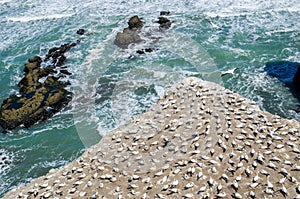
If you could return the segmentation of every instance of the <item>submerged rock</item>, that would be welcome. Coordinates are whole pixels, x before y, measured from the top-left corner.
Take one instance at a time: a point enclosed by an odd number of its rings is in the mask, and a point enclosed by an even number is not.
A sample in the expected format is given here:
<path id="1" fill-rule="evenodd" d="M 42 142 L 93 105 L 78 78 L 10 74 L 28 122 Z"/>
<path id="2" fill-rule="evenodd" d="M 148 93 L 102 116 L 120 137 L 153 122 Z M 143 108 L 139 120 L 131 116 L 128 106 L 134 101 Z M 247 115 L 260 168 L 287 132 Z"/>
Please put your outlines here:
<path id="1" fill-rule="evenodd" d="M 297 105 L 295 109 L 294 110 L 295 112 L 300 113 L 300 105 Z"/>
<path id="2" fill-rule="evenodd" d="M 47 119 L 65 107 L 71 99 L 72 94 L 64 88 L 70 83 L 58 80 L 65 75 L 71 75 L 67 70 L 55 70 L 63 64 L 66 59 L 64 53 L 77 44 L 75 43 L 71 43 L 69 44 L 65 44 L 61 46 L 50 49 L 44 61 L 45 62 L 51 60 L 50 63 L 47 67 L 40 67 L 43 61 L 41 57 L 37 56 L 28 59 L 28 63 L 25 64 L 24 72 L 25 72 L 24 76 L 18 84 L 19 88 L 19 95 L 12 95 L 8 98 L 4 100 L 0 110 L 0 125 L 5 129 L 13 129 L 21 125 L 28 127 L 39 121 L 42 121 Z"/>
<path id="3" fill-rule="evenodd" d="M 116 80 L 114 78 L 110 77 L 108 77 L 104 76 L 104 77 L 99 78 L 98 82 L 99 86 L 97 88 L 96 93 L 99 94 L 100 97 L 96 98 L 95 101 L 96 104 L 103 103 L 104 101 L 109 99 L 112 95 L 116 85 Z"/>

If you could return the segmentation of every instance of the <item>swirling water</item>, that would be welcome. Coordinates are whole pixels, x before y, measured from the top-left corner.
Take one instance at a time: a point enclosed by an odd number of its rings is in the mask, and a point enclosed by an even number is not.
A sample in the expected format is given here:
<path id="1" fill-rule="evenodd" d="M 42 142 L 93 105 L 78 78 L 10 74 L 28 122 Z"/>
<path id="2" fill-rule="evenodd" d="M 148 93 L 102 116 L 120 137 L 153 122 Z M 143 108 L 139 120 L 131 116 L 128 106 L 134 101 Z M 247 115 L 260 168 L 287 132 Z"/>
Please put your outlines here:
<path id="1" fill-rule="evenodd" d="M 76 33 L 77 29 L 83 28 L 95 34 L 88 36 L 77 46 L 68 53 L 66 65 L 73 76 L 69 79 L 74 96 L 72 104 L 49 120 L 35 125 L 27 129 L 16 129 L 6 134 L 0 134 L 0 196 L 15 186 L 28 182 L 32 179 L 47 173 L 50 169 L 62 166 L 73 160 L 81 154 L 85 148 L 99 141 L 106 133 L 129 120 L 131 116 L 141 113 L 151 107 L 170 85 L 183 77 L 192 76 L 205 77 L 205 71 L 226 71 L 234 68 L 238 68 L 233 75 L 228 75 L 215 79 L 211 79 L 240 94 L 257 102 L 263 110 L 289 118 L 300 120 L 300 116 L 293 110 L 299 102 L 281 82 L 266 75 L 263 71 L 264 64 L 269 61 L 284 60 L 300 62 L 300 5 L 298 0 L 285 1 L 281 0 L 272 1 L 268 0 L 187 1 L 138 0 L 86 1 L 70 0 L 66 1 L 48 0 L 39 1 L 27 0 L 0 0 L 0 102 L 18 90 L 17 83 L 22 78 L 23 66 L 29 57 L 36 55 L 44 56 L 51 47 L 74 41 L 79 37 Z M 114 36 L 126 26 L 127 19 L 136 14 L 143 18 L 145 25 L 145 32 L 163 38 L 155 44 L 147 42 L 138 46 L 133 46 L 126 50 L 121 50 L 113 45 Z M 154 23 L 161 10 L 171 10 L 170 18 L 173 22 L 172 28 L 164 33 L 157 32 L 158 25 Z M 136 49 L 153 46 L 159 50 L 139 56 L 135 53 Z"/>

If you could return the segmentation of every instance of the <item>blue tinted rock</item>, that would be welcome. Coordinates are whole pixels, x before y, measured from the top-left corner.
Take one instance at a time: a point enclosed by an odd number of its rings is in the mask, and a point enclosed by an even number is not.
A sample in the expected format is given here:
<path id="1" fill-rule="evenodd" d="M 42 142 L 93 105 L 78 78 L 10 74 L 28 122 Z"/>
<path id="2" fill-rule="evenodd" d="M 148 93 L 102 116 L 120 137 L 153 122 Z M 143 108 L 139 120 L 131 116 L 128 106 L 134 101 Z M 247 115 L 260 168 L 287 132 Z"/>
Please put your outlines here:
<path id="1" fill-rule="evenodd" d="M 278 61 L 274 62 L 270 62 L 266 63 L 266 65 L 264 69 L 268 75 L 278 78 L 281 81 L 285 83 L 292 83 L 294 79 L 296 73 L 300 65 L 300 63 L 295 62 L 283 61 Z M 300 75 L 299 73 L 298 77 Z"/>

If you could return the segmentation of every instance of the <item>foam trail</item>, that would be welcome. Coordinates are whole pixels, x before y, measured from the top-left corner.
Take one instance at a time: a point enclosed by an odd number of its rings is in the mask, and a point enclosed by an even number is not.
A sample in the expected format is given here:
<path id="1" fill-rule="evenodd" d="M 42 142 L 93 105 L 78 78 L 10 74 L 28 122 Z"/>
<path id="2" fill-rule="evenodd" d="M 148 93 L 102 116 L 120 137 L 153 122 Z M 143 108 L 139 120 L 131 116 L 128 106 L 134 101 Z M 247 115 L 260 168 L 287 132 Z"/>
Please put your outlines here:
<path id="1" fill-rule="evenodd" d="M 78 77 L 76 81 L 78 86 L 73 87 L 74 92 L 73 105 L 73 117 L 77 132 L 81 140 L 85 147 L 89 147 L 99 142 L 101 138 L 100 134 L 104 134 L 105 130 L 101 128 L 101 122 L 96 115 L 95 98 L 96 94 L 97 82 L 101 74 L 105 71 L 107 67 L 114 59 L 111 55 L 114 49 L 115 49 L 112 45 L 112 40 L 114 37 L 115 33 L 113 30 L 112 33 L 108 35 L 106 40 L 99 43 L 95 48 L 91 50 L 85 61 L 82 65 L 82 71 L 84 71 L 84 75 Z"/>
<path id="2" fill-rule="evenodd" d="M 210 81 L 223 85 L 223 82 L 221 78 L 221 74 L 218 69 L 214 61 L 203 47 L 197 42 L 188 36 L 184 34 L 177 32 L 173 31 L 166 34 L 166 37 L 162 40 L 164 48 L 169 51 L 173 53 L 178 55 L 183 58 L 188 62 L 193 65 L 202 76 L 203 80 Z"/>
<path id="3" fill-rule="evenodd" d="M 10 0 L 0 0 L 0 4 L 8 3 L 12 1 Z"/>
<path id="4" fill-rule="evenodd" d="M 71 17 L 74 14 L 52 14 L 54 15 L 40 16 L 34 16 L 18 17 L 7 17 L 8 22 L 9 21 L 20 22 L 25 22 L 41 20 L 48 19 L 55 19 Z"/>

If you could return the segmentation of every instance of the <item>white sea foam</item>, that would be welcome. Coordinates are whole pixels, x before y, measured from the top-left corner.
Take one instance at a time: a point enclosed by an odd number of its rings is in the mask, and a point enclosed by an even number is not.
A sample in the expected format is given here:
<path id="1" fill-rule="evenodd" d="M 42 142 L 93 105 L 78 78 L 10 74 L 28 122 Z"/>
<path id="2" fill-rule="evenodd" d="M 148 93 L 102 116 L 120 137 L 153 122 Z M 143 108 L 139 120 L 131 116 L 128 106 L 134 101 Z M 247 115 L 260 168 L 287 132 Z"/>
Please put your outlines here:
<path id="1" fill-rule="evenodd" d="M 20 22 L 26 22 L 39 20 L 50 19 L 55 19 L 71 17 L 74 14 L 52 14 L 52 15 L 36 16 L 24 16 L 16 17 L 18 16 L 14 17 L 7 17 L 8 22 L 9 21 Z"/>
<path id="2" fill-rule="evenodd" d="M 11 166 L 13 159 L 13 154 L 4 149 L 0 149 L 0 175 L 2 174 L 11 168 Z"/>
<path id="3" fill-rule="evenodd" d="M 7 3 L 12 1 L 10 0 L 0 0 L 0 4 L 2 4 Z"/>

